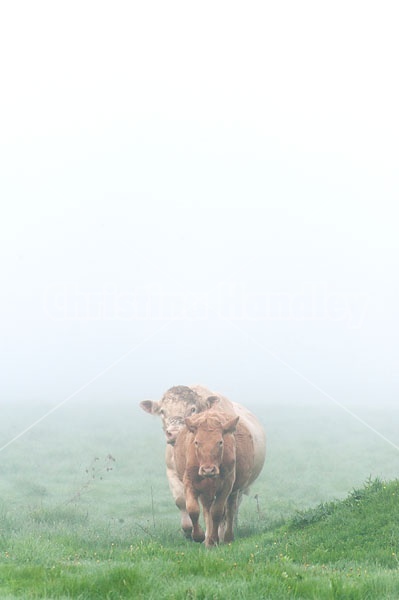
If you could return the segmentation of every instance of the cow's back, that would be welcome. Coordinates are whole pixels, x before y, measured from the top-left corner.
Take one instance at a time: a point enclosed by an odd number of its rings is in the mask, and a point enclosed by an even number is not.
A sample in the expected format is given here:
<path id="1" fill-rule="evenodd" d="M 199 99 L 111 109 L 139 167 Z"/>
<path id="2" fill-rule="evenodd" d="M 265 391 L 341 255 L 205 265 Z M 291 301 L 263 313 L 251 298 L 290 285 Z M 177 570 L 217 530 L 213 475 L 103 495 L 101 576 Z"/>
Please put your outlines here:
<path id="1" fill-rule="evenodd" d="M 217 411 L 221 411 L 226 414 L 235 415 L 234 403 L 222 395 L 209 389 L 202 385 L 194 385 L 190 387 L 199 397 L 205 401 L 210 397 L 215 397 L 219 400 L 211 407 Z"/>
<path id="2" fill-rule="evenodd" d="M 266 439 L 264 430 L 258 419 L 248 410 L 236 402 L 232 403 L 235 412 L 240 418 L 236 433 L 237 446 L 236 450 L 237 454 L 237 473 L 236 477 L 237 481 L 246 481 L 245 485 L 239 485 L 240 489 L 245 489 L 254 482 L 259 475 L 263 467 L 266 454 Z"/>

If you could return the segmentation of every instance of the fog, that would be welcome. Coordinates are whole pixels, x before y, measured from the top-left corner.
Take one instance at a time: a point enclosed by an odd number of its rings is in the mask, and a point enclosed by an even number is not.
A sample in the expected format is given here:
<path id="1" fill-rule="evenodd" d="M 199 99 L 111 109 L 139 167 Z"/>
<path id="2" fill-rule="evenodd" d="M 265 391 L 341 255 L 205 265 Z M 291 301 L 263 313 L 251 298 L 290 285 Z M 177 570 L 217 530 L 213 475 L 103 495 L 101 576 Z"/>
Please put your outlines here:
<path id="1" fill-rule="evenodd" d="M 62 410 L 102 399 L 131 402 L 135 408 L 144 397 L 156 399 L 172 385 L 202 383 L 248 405 L 311 402 L 361 414 L 361 404 L 384 406 L 391 421 L 398 388 L 398 239 L 395 207 L 398 197 L 399 89 L 394 75 L 399 48 L 394 3 L 339 2 L 329 6 L 315 2 L 118 3 L 70 2 L 65 6 L 41 1 L 9 4 L 1 21 L 2 95 L 0 100 L 1 240 L 1 401 L 43 401 Z"/>

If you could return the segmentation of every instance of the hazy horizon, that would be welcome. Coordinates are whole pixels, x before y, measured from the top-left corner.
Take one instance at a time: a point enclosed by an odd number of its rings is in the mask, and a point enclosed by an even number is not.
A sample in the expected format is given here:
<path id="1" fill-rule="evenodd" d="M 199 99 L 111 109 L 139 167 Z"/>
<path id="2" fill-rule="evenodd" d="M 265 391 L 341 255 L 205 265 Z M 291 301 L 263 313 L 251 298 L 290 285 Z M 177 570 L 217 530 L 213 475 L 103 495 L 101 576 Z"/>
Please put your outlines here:
<path id="1" fill-rule="evenodd" d="M 394 77 L 398 48 L 393 1 L 373 6 L 354 1 L 325 6 L 315 2 L 188 4 L 184 2 L 104 5 L 71 2 L 65 8 L 48 2 L 10 4 L 0 25 L 3 84 L 0 149 L 2 213 L 0 227 L 2 278 L 0 305 L 1 400 L 41 400 L 54 406 L 73 395 L 75 404 L 106 398 L 137 403 L 144 398 L 158 399 L 172 385 L 202 383 L 243 403 L 330 402 L 325 393 L 345 406 L 364 403 L 387 406 L 387 420 L 398 393 L 398 314 L 397 263 L 399 240 L 393 211 L 398 197 L 398 88 Z"/>

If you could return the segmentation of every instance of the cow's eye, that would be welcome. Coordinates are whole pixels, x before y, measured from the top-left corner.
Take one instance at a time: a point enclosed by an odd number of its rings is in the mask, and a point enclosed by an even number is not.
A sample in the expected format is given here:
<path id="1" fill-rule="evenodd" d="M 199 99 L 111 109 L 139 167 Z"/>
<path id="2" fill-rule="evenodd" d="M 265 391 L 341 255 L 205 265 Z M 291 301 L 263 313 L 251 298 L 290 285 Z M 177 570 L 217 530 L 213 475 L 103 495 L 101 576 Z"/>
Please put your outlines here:
<path id="1" fill-rule="evenodd" d="M 219 442 L 219 446 L 222 447 L 223 445 L 223 440 L 220 440 Z"/>
<path id="2" fill-rule="evenodd" d="M 198 441 L 196 440 L 194 440 L 194 444 L 197 448 L 198 446 Z"/>
<path id="3" fill-rule="evenodd" d="M 192 414 L 196 412 L 196 408 L 194 405 L 191 409 L 191 412 Z"/>
<path id="4" fill-rule="evenodd" d="M 163 417 L 165 413 L 164 409 L 161 408 L 160 411 L 160 413 Z"/>

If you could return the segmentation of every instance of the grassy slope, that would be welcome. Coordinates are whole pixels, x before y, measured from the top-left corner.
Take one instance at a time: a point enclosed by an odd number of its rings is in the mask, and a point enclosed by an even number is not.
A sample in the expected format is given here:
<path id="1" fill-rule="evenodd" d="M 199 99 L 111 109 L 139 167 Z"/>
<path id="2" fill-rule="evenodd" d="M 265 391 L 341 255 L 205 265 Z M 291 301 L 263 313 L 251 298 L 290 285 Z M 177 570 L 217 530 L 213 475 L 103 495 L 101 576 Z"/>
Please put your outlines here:
<path id="1" fill-rule="evenodd" d="M 262 522 L 258 527 L 258 533 L 239 538 L 232 544 L 209 551 L 178 536 L 175 529 L 143 528 L 141 537 L 128 523 L 117 520 L 109 524 L 89 517 L 81 505 L 71 505 L 56 509 L 36 508 L 23 517 L 10 514 L 3 506 L 0 540 L 0 596 L 3 600 L 14 598 L 69 598 L 92 599 L 143 598 L 148 599 L 219 598 L 261 598 L 368 599 L 399 598 L 399 481 L 384 483 L 374 480 L 341 501 L 320 504 L 317 508 L 300 513 L 282 525 L 269 527 L 262 532 Z"/>

